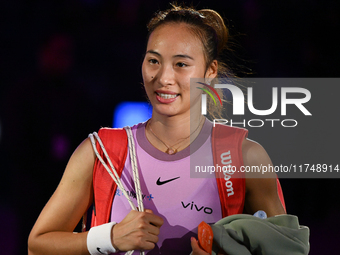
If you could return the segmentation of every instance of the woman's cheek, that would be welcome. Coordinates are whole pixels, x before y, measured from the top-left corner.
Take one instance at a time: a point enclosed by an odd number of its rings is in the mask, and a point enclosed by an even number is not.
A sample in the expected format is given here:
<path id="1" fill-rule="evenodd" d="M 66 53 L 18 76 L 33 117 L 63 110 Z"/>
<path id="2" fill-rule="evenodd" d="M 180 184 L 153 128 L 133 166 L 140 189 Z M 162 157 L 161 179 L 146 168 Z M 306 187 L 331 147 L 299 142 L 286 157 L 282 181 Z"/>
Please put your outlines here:
<path id="1" fill-rule="evenodd" d="M 144 67 L 142 71 L 143 75 L 143 78 L 144 82 L 151 82 L 157 75 L 157 69 L 158 71 L 157 67 L 146 67 L 145 68 Z"/>

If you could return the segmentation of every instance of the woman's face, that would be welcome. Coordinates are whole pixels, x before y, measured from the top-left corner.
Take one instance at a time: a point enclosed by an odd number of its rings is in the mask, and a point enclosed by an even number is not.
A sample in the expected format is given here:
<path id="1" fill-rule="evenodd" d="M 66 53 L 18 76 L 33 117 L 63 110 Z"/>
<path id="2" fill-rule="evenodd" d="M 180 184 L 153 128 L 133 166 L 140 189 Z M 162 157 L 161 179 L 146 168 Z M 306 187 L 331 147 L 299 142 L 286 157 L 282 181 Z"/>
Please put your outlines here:
<path id="1" fill-rule="evenodd" d="M 201 41 L 190 31 L 186 24 L 181 23 L 179 24 L 170 24 L 162 25 L 154 30 L 151 34 L 148 41 L 146 53 L 142 66 L 142 72 L 145 89 L 154 111 L 161 115 L 171 116 L 189 113 L 190 107 L 199 106 L 200 98 L 200 90 L 195 88 L 196 90 L 192 91 L 190 101 L 190 78 L 214 78 L 217 73 L 217 64 L 216 60 L 206 72 L 206 65 Z"/>

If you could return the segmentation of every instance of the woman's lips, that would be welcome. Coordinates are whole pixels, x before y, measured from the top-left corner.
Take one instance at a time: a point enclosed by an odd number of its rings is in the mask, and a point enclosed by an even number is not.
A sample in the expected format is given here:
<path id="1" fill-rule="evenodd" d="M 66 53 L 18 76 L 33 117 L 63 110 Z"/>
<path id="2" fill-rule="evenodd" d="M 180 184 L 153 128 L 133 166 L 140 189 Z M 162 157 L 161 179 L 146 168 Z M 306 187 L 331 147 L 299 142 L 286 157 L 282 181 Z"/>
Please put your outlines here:
<path id="1" fill-rule="evenodd" d="M 156 98 L 160 103 L 164 103 L 166 104 L 174 102 L 177 98 L 179 94 L 173 93 L 174 92 L 166 93 L 156 92 Z"/>

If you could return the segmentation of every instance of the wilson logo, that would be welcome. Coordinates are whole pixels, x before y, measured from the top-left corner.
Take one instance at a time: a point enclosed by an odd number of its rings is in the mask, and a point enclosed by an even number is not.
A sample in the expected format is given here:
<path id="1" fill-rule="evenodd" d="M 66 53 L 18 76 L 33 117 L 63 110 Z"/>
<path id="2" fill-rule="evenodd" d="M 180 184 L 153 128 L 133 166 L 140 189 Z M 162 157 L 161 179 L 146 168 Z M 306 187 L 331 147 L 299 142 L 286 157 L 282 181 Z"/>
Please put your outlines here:
<path id="1" fill-rule="evenodd" d="M 185 205 L 183 201 L 181 201 L 181 203 L 184 209 L 196 210 L 198 212 L 202 211 L 203 212 L 207 214 L 211 214 L 213 213 L 213 209 L 209 207 L 199 206 L 198 206 L 193 202 L 186 204 Z"/>
<path id="2" fill-rule="evenodd" d="M 235 174 L 234 173 L 233 169 L 229 171 L 223 171 L 225 183 L 226 188 L 228 196 L 228 197 L 234 195 L 233 186 L 233 184 L 231 180 L 231 175 Z M 230 150 L 226 152 L 225 152 L 220 155 L 221 159 L 221 163 L 225 166 L 230 168 L 228 169 L 232 169 L 231 167 L 231 163 L 232 163 Z"/>

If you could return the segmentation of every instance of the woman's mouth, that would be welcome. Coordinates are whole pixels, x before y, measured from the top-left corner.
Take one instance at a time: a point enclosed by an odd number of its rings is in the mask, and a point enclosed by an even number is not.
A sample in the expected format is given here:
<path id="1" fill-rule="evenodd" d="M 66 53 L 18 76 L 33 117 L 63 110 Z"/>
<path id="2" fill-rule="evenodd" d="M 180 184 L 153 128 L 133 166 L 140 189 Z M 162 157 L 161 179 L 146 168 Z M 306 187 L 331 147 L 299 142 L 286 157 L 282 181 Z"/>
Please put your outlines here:
<path id="1" fill-rule="evenodd" d="M 175 98 L 179 95 L 177 94 L 171 94 L 157 93 L 157 95 L 164 99 L 168 99 Z"/>
<path id="2" fill-rule="evenodd" d="M 174 102 L 179 95 L 180 94 L 170 93 L 172 94 L 164 93 L 156 92 L 156 96 L 157 100 L 161 103 L 170 103 Z"/>

